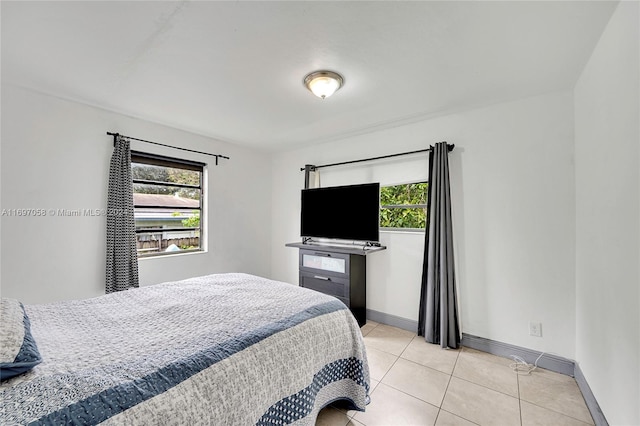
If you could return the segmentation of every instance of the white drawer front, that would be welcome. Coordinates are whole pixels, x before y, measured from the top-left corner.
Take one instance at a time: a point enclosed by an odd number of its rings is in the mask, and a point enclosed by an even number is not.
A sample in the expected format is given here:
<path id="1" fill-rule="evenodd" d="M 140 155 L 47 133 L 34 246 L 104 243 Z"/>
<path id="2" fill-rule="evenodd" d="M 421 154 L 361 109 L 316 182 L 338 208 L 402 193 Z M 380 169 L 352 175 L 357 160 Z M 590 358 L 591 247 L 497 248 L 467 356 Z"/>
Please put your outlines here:
<path id="1" fill-rule="evenodd" d="M 307 254 L 303 254 L 303 259 L 302 266 L 317 269 L 335 272 L 340 273 L 346 273 L 346 259 L 330 257 L 313 255 Z"/>

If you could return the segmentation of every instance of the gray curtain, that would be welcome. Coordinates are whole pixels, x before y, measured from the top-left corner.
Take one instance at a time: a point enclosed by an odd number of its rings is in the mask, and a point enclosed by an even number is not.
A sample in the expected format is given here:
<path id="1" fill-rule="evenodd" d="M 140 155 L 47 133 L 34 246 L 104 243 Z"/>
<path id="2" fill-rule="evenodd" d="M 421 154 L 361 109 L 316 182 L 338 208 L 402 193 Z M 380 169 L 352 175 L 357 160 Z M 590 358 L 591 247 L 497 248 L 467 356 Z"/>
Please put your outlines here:
<path id="1" fill-rule="evenodd" d="M 427 342 L 439 344 L 444 348 L 458 348 L 460 341 L 460 337 L 457 306 L 454 267 L 450 188 L 448 158 L 448 148 L 446 142 L 442 142 L 435 145 L 429 155 L 429 186 L 427 206 L 427 219 L 425 235 L 425 245 L 418 328 L 418 335 L 423 336 Z"/>
<path id="2" fill-rule="evenodd" d="M 131 162 L 130 141 L 120 136 L 116 136 L 114 150 L 111 160 L 110 167 L 108 189 L 107 214 L 106 286 L 106 293 L 124 290 L 139 286 L 138 275 L 138 266 L 133 201 L 133 189 L 131 169 Z"/>

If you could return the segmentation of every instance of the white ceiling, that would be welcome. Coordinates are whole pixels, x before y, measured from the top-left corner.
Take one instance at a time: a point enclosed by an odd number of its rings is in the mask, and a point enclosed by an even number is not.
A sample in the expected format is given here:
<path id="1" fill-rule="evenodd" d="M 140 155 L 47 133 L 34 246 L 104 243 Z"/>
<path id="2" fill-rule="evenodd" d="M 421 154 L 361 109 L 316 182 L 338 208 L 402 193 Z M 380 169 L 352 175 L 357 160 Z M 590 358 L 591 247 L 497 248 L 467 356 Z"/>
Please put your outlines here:
<path id="1" fill-rule="evenodd" d="M 580 1 L 486 2 L 482 1 L 284 2 L 158 2 L 152 1 L 2 2 L 2 83 L 22 86 L 230 142 L 269 151 L 288 149 L 420 120 L 435 115 L 572 87 L 616 6 L 616 2 Z M 344 75 L 346 85 L 331 98 L 318 100 L 301 85 L 305 74 L 318 69 L 332 69 Z"/>

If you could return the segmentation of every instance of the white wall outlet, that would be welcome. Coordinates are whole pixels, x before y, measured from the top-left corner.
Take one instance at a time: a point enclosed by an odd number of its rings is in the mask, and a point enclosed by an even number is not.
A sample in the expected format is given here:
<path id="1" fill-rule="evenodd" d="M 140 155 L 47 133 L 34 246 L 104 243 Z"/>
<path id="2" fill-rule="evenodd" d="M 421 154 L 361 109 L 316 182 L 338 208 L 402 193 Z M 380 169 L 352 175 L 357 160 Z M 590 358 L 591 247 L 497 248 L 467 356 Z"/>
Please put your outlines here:
<path id="1" fill-rule="evenodd" d="M 542 328 L 541 323 L 537 322 L 529 322 L 529 335 L 532 336 L 538 337 L 542 337 Z"/>

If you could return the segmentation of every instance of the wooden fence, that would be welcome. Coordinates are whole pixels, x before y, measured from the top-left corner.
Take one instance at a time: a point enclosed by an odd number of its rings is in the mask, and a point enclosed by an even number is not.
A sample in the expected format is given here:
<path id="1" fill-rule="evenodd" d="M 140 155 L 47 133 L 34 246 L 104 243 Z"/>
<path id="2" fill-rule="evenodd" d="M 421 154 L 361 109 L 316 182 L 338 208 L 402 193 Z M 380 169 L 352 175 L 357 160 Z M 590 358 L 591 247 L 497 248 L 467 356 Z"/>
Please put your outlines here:
<path id="1" fill-rule="evenodd" d="M 184 238 L 162 239 L 147 241 L 137 241 L 137 246 L 138 252 L 142 254 L 160 252 L 165 251 L 170 245 L 174 244 L 181 249 L 192 248 L 196 248 L 200 247 L 199 237 L 188 237 Z"/>

